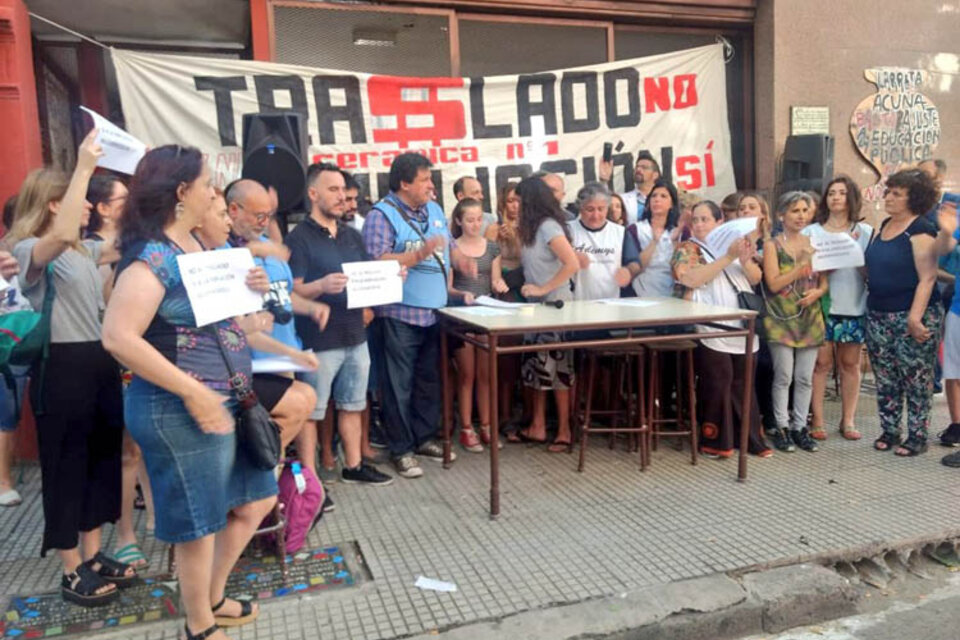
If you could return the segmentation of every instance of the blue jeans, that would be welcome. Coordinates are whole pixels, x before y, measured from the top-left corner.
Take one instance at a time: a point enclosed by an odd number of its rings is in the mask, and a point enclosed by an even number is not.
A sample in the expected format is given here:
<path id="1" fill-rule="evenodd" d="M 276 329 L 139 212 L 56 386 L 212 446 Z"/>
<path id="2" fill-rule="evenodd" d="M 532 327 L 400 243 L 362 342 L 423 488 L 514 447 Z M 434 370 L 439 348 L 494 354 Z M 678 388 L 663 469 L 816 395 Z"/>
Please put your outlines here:
<path id="1" fill-rule="evenodd" d="M 0 375 L 0 432 L 12 432 L 16 430 L 19 421 L 24 395 L 24 391 L 29 371 L 28 367 L 12 366 L 11 371 L 13 375 L 14 389 L 10 388 L 4 378 Z"/>
<path id="2" fill-rule="evenodd" d="M 413 453 L 423 444 L 435 438 L 440 425 L 443 392 L 440 378 L 439 345 L 440 333 L 439 326 L 419 327 L 390 318 L 377 319 L 381 338 L 382 356 L 378 372 L 381 395 L 382 412 L 388 447 L 394 459 Z"/>

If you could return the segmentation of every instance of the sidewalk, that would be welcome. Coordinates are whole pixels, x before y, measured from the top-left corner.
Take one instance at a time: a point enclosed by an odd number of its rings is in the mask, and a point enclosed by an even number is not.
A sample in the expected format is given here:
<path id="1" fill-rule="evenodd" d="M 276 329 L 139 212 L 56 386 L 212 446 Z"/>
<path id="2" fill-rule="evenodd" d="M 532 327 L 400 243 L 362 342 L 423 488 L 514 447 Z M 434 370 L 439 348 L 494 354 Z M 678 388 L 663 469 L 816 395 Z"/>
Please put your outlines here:
<path id="1" fill-rule="evenodd" d="M 779 453 L 767 461 L 751 457 L 747 484 L 736 483 L 736 460 L 701 460 L 695 468 L 687 455 L 662 442 L 646 474 L 637 470 L 636 455 L 607 449 L 605 437 L 593 438 L 584 474 L 576 473 L 576 455 L 548 454 L 541 448 L 505 446 L 501 462 L 501 519 L 491 522 L 487 516 L 489 468 L 487 456 L 462 453 L 449 471 L 424 460 L 425 476 L 418 480 L 398 480 L 388 488 L 371 488 L 334 484 L 331 493 L 338 505 L 311 536 L 309 548 L 356 541 L 372 577 L 355 587 L 268 602 L 257 625 L 232 632 L 232 638 L 313 638 L 363 640 L 415 635 L 559 604 L 568 604 L 712 574 L 842 555 L 874 545 L 889 546 L 960 535 L 960 474 L 938 463 L 947 450 L 936 446 L 919 458 L 901 459 L 871 449 L 878 430 L 874 397 L 863 395 L 859 423 L 865 439 L 849 443 L 833 431 L 818 453 Z M 38 559 L 42 519 L 37 468 L 29 468 L 22 507 L 0 510 L 0 595 L 55 590 L 60 581 L 55 559 Z M 156 640 L 177 637 L 178 624 L 164 621 L 97 636 Z M 412 586 L 419 575 L 454 582 L 459 590 L 451 594 L 420 590 Z M 937 396 L 931 436 L 947 422 L 943 396 Z M 162 566 L 163 546 L 150 539 L 144 547 L 155 569 Z M 835 423 L 840 406 L 828 403 L 828 424 Z"/>

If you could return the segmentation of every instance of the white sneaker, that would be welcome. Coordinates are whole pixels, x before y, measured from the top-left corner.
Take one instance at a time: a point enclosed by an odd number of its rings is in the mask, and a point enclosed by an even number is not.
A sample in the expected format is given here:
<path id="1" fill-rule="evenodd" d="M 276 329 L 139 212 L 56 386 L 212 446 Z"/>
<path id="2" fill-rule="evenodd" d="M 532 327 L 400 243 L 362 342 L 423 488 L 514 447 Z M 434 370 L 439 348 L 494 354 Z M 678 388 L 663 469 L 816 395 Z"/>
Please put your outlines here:
<path id="1" fill-rule="evenodd" d="M 411 479 L 420 477 L 423 475 L 423 471 L 419 464 L 418 460 L 412 455 L 408 454 L 396 460 L 394 464 L 398 474 L 402 477 Z"/>
<path id="2" fill-rule="evenodd" d="M 11 507 L 19 505 L 22 503 L 22 497 L 16 490 L 12 488 L 0 494 L 0 506 L 5 507 Z"/>

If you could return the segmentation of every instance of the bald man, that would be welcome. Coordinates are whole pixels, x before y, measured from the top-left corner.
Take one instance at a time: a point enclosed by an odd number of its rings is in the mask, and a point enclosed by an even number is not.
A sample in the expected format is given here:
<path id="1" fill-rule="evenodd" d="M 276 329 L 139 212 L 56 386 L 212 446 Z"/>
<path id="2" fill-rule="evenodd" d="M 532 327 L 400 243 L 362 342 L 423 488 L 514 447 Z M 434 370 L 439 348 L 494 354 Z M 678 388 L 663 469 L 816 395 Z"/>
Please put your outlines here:
<path id="1" fill-rule="evenodd" d="M 293 314 L 309 316 L 321 327 L 325 325 L 330 312 L 327 305 L 302 298 L 293 292 L 293 277 L 286 260 L 289 254 L 286 247 L 270 242 L 264 235 L 274 214 L 275 208 L 267 191 L 260 183 L 252 180 L 240 180 L 229 186 L 225 194 L 232 226 L 229 244 L 234 247 L 248 247 L 254 255 L 257 265 L 263 267 L 270 279 L 270 290 L 264 294 L 264 307 L 274 312 L 274 325 L 270 337 L 283 345 L 284 353 L 295 360 L 303 359 L 307 365 L 313 357 L 302 356 L 302 345 L 294 327 Z M 261 402 L 280 427 L 284 445 L 288 444 L 300 432 L 316 402 L 316 396 L 312 387 L 308 384 L 294 380 L 293 374 L 254 374 L 253 388 Z M 258 336 L 249 336 L 254 359 L 270 357 L 274 354 L 259 350 Z M 285 314 L 287 322 L 280 322 Z"/>

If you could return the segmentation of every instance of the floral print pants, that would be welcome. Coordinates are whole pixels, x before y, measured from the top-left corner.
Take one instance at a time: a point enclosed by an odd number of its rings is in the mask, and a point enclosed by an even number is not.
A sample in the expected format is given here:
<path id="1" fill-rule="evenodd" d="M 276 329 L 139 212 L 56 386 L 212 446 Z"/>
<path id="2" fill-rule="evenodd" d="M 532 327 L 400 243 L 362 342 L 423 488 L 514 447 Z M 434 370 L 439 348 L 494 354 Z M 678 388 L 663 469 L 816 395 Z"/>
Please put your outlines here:
<path id="1" fill-rule="evenodd" d="M 908 437 L 926 441 L 932 401 L 934 369 L 938 350 L 941 323 L 943 318 L 940 306 L 935 304 L 928 306 L 923 318 L 923 323 L 932 333 L 932 337 L 923 343 L 916 341 L 907 331 L 908 311 L 898 312 L 886 312 L 868 311 L 866 342 L 871 364 L 876 379 L 878 412 L 882 429 L 886 433 L 900 435 L 904 400 L 906 400 Z"/>

